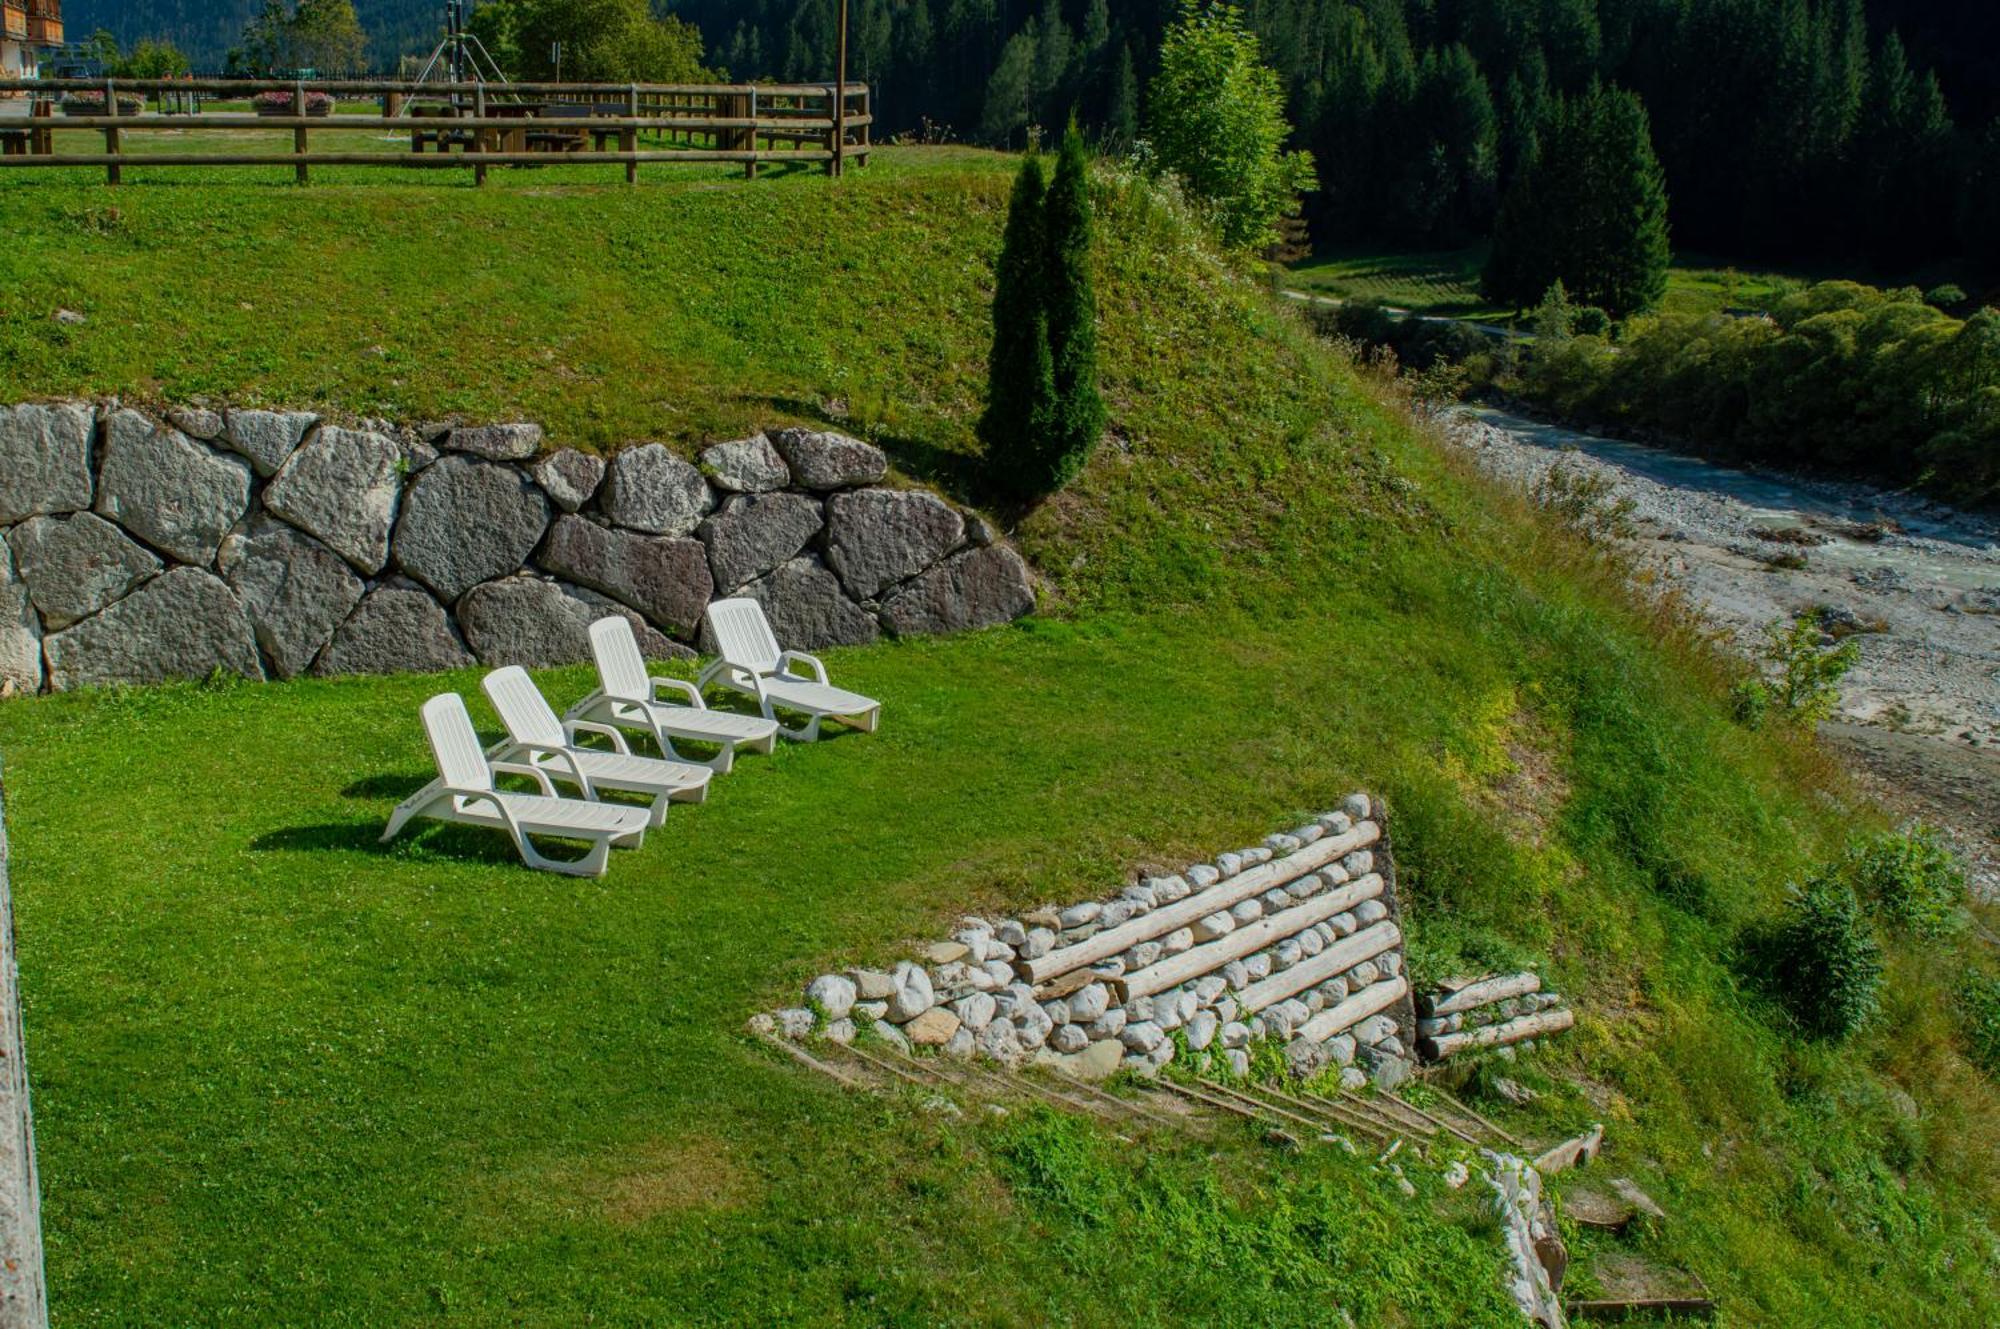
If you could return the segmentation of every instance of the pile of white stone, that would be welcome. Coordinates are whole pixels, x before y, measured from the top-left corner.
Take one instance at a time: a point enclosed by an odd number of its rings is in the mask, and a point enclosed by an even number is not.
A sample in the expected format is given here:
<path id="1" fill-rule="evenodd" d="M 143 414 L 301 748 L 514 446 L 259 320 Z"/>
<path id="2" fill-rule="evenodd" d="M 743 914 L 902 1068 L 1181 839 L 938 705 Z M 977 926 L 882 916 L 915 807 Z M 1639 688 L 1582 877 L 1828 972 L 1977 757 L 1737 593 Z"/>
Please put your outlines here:
<path id="1" fill-rule="evenodd" d="M 950 940 L 926 946 L 920 958 L 884 969 L 823 974 L 807 985 L 804 1005 L 754 1017 L 753 1030 L 846 1043 L 865 1033 L 907 1051 L 920 1048 L 1014 1064 L 1031 1059 L 1092 1079 L 1123 1069 L 1150 1074 L 1183 1057 L 1197 1069 L 1248 1075 L 1257 1042 L 1278 1042 L 1289 1069 L 1304 1076 L 1337 1066 L 1345 1083 L 1399 1083 L 1409 1072 L 1414 1019 L 1382 806 L 1363 793 L 1304 825 L 1169 876 L 1146 877 L 1111 898 L 1041 908 L 1010 919 L 963 918 Z"/>
<path id="2" fill-rule="evenodd" d="M 1571 1028 L 1575 1017 L 1560 995 L 1542 991 L 1539 974 L 1525 972 L 1448 980 L 1417 999 L 1417 1051 L 1424 1062 L 1441 1061 L 1462 1053 L 1501 1048 L 1531 1049 L 1535 1040 Z"/>

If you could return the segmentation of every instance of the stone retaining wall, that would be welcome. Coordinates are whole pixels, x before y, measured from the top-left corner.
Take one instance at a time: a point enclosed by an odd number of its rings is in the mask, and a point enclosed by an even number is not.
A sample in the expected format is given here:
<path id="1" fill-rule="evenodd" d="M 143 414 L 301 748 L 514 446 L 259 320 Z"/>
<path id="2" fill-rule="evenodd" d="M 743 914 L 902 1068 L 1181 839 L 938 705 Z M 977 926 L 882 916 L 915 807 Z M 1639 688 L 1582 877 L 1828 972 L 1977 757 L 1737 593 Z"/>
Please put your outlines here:
<path id="1" fill-rule="evenodd" d="M 819 976 L 806 988 L 806 1004 L 753 1018 L 757 1030 L 849 1042 L 863 1032 L 905 1049 L 924 1047 L 1007 1062 L 1035 1059 L 1090 1079 L 1123 1069 L 1152 1074 L 1179 1058 L 1202 1070 L 1247 1075 L 1257 1044 L 1273 1044 L 1291 1072 L 1306 1076 L 1337 1067 L 1347 1085 L 1400 1083 L 1411 1070 L 1414 1021 L 1384 808 L 1366 794 L 1354 794 L 1336 812 L 1171 876 L 1146 878 L 1110 898 L 1040 909 L 1009 919 L 964 918 L 952 938 L 887 971 L 857 970 Z"/>
<path id="2" fill-rule="evenodd" d="M 0 407 L 0 688 L 29 691 L 231 673 L 251 678 L 441 670 L 473 663 L 543 666 L 587 661 L 587 623 L 609 611 L 630 617 L 649 656 L 690 655 L 711 599 L 744 594 L 764 603 L 780 641 L 799 650 L 990 625 L 1025 615 L 1035 604 L 1026 564 L 984 521 L 923 490 L 882 488 L 888 461 L 876 447 L 838 434 L 788 428 L 706 448 L 696 466 L 660 444 L 634 445 L 607 460 L 575 450 L 547 451 L 537 424 L 405 428 L 374 420 L 349 428 L 304 413 L 176 408 L 163 420 L 115 404 L 61 403 Z"/>

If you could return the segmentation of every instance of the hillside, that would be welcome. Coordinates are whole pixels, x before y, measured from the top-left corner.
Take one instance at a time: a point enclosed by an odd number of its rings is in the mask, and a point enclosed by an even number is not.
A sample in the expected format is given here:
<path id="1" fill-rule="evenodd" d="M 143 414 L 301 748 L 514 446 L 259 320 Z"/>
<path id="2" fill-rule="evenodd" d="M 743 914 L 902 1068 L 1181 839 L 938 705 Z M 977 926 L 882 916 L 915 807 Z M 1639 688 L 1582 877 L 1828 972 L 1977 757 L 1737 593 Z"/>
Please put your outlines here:
<path id="1" fill-rule="evenodd" d="M 1251 1130 L 1127 1143 L 1082 1120 L 953 1117 L 908 1098 L 851 1097 L 745 1040 L 741 1023 L 829 967 L 884 958 L 965 912 L 1088 896 L 1133 868 L 1249 841 L 1356 786 L 1389 799 L 1418 975 L 1536 961 L 1579 1010 L 1579 1031 L 1508 1071 L 1542 1098 L 1481 1107 L 1521 1131 L 1602 1119 L 1612 1159 L 1672 1215 L 1634 1238 L 1571 1233 L 1584 1287 L 1595 1256 L 1644 1253 L 1698 1273 L 1738 1325 L 1992 1324 L 2000 1315 L 2000 1092 L 1969 1063 L 1955 1015 L 1972 944 L 1891 941 L 1885 1013 L 1844 1048 L 1799 1041 L 1738 969 L 1738 936 L 1875 813 L 1852 805 L 1810 745 L 1731 721 L 1728 666 L 1673 612 L 1634 602 L 1601 554 L 1474 474 L 1141 181 L 1104 175 L 1097 263 L 1111 435 L 1077 483 L 1014 532 L 1047 584 L 1044 613 L 1004 630 L 828 653 L 836 678 L 890 701 L 882 732 L 755 759 L 600 884 L 529 879 L 461 836 L 375 849 L 380 822 L 427 763 L 414 708 L 441 685 L 476 694 L 476 676 L 173 687 L 0 703 L 0 724 L 53 1300 L 63 1321 L 1294 1324 L 1507 1325 L 1497 1236 L 1475 1201 L 1421 1168 L 1415 1201 L 1338 1149 L 1281 1152 Z M 531 416 L 587 447 L 657 437 L 685 447 L 763 424 L 830 419 L 883 445 L 901 472 L 972 500 L 990 278 L 1013 162 L 984 152 L 904 149 L 839 182 L 801 171 L 747 184 L 708 170 L 655 171 L 634 191 L 573 167 L 467 182 L 331 169 L 307 191 L 255 173 L 106 190 L 87 175 L 0 178 L 0 224 L 32 241 L 0 253 L 0 400 L 78 392 L 282 403 L 409 418 Z M 583 670 L 541 673 L 552 697 L 581 695 Z"/>
<path id="2" fill-rule="evenodd" d="M 142 39 L 168 40 L 188 54 L 197 71 L 219 72 L 230 49 L 238 44 L 245 26 L 262 8 L 262 0 L 69 0 L 64 9 L 67 30 L 72 41 L 81 41 L 99 28 L 111 31 L 125 48 Z M 443 0 L 355 0 L 356 14 L 369 38 L 368 58 L 376 67 L 391 68 L 401 54 L 428 52 L 443 29 Z"/>

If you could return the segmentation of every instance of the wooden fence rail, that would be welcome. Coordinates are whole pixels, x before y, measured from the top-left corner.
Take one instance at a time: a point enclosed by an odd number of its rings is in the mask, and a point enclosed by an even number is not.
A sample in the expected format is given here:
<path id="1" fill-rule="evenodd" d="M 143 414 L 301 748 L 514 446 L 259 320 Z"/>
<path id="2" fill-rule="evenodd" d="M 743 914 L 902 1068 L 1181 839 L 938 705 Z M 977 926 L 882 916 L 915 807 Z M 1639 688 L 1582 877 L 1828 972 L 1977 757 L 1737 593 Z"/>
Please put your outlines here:
<path id="1" fill-rule="evenodd" d="M 642 163 L 739 162 L 753 179 L 762 163 L 815 162 L 838 175 L 848 160 L 865 164 L 871 148 L 871 91 L 866 84 L 828 84 L 724 85 L 539 83 L 455 84 L 361 81 L 0 79 L 0 94 L 20 90 L 36 94 L 29 120 L 0 120 L 0 167 L 103 167 L 111 184 L 119 184 L 125 166 L 294 166 L 298 182 L 306 183 L 313 165 L 374 165 L 421 168 L 471 168 L 480 184 L 491 167 L 561 164 L 622 164 L 631 183 Z M 290 151 L 267 148 L 177 152 L 128 152 L 124 135 L 149 131 L 290 131 Z M 192 114 L 124 113 L 121 98 L 191 94 L 232 98 L 277 93 L 290 100 L 286 113 L 200 111 Z M 311 134 L 344 131 L 408 132 L 409 151 L 313 150 Z M 314 93 L 379 98 L 382 112 L 371 115 L 309 114 Z M 57 150 L 55 135 L 63 130 L 102 134 L 102 152 Z M 65 98 L 61 117 L 53 94 L 86 93 L 89 100 Z M 642 132 L 665 146 L 640 146 Z"/>

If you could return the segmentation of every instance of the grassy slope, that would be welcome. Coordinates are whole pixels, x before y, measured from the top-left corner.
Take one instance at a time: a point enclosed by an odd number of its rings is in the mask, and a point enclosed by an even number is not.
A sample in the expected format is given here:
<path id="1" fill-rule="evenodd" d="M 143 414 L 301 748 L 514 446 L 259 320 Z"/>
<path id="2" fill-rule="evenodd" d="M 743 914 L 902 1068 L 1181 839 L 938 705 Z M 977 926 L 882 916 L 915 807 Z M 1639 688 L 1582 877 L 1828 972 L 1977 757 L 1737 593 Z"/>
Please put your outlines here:
<path id="1" fill-rule="evenodd" d="M 1458 250 L 1403 253 L 1372 247 L 1345 247 L 1304 260 L 1291 268 L 1287 282 L 1297 289 L 1349 299 L 1371 299 L 1416 312 L 1503 321 L 1513 312 L 1495 305 L 1479 293 L 1479 273 L 1487 255 L 1484 244 Z M 1670 270 L 1664 308 L 1674 312 L 1701 313 L 1731 308 L 1762 308 L 1797 286 L 1799 280 L 1778 274 L 1716 266 L 1695 255 L 1681 255 Z"/>
<path id="2" fill-rule="evenodd" d="M 1048 1121 L 975 1122 L 836 1093 L 742 1042 L 740 1019 L 828 964 L 893 955 L 897 937 L 933 934 L 959 911 L 1095 892 L 1138 862 L 1175 863 L 1255 836 L 1359 783 L 1392 797 L 1420 967 L 1539 957 L 1584 1015 L 1579 1032 L 1521 1076 L 1550 1092 L 1512 1122 L 1545 1133 L 1604 1118 L 1616 1161 L 1675 1215 L 1643 1245 L 1702 1274 L 1738 1323 L 1872 1324 L 1890 1303 L 1915 1324 L 1994 1320 L 1995 1099 L 1949 1046 L 1949 956 L 1899 955 L 1892 1019 L 1838 1057 L 1783 1040 L 1726 968 L 1731 935 L 1847 827 L 1847 814 L 1815 794 L 1812 755 L 1730 727 L 1700 646 L 1621 600 L 1591 556 L 1456 468 L 1141 194 L 1110 188 L 1101 261 L 1107 384 L 1118 432 L 1078 484 L 1021 530 L 1061 614 L 978 636 L 836 653 L 835 671 L 892 704 L 884 731 L 752 761 L 599 885 L 518 873 L 485 838 L 442 833 L 379 852 L 373 832 L 425 765 L 411 712 L 438 679 L 80 695 L 1 708 L 55 1299 L 67 1319 L 536 1320 L 1323 1323 L 1334 1300 L 1365 1324 L 1501 1324 L 1493 1234 L 1420 1168 L 1428 1205 L 1410 1205 L 1341 1154 L 1273 1155 L 1248 1138 L 1125 1150 L 1095 1129 Z M 481 194 L 447 185 L 0 190 L 0 214 L 43 260 L 8 276 L 0 395 L 94 387 L 537 415 L 574 440 L 725 432 L 842 396 L 910 472 L 956 481 L 977 397 L 984 289 L 1006 183 L 1003 162 L 967 154 L 891 154 L 838 188 L 807 176 L 745 188 L 695 176 L 632 192 L 520 179 Z M 308 301 L 324 337 L 294 345 L 236 303 Z M 43 305 L 90 300 L 84 329 L 54 329 Z M 278 278 L 287 253 L 315 254 L 309 287 Z M 586 686 L 577 670 L 543 676 L 563 701 Z M 548 373 L 493 374 L 548 348 Z M 438 292 L 426 272 L 475 274 Z"/>

